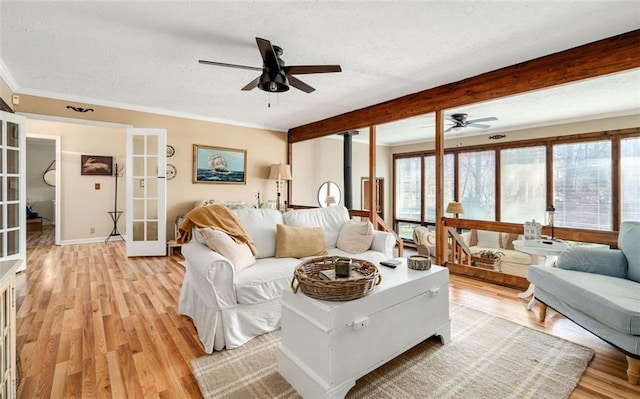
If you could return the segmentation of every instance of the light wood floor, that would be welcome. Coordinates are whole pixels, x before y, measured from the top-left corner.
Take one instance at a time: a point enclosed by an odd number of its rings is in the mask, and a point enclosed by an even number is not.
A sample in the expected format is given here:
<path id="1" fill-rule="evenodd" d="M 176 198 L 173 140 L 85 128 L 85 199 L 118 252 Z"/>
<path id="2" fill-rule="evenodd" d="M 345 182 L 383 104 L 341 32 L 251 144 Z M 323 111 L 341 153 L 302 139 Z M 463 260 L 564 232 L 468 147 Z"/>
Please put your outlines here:
<path id="1" fill-rule="evenodd" d="M 20 358 L 22 379 L 18 389 L 20 398 L 110 397 L 117 398 L 155 397 L 172 398 L 201 398 L 196 382 L 190 372 L 188 361 L 204 355 L 191 320 L 177 314 L 177 302 L 184 273 L 183 267 L 177 263 L 181 257 L 125 258 L 123 242 L 116 242 L 54 247 L 52 228 L 28 234 L 28 270 L 18 275 L 17 294 L 17 350 Z M 571 398 L 640 398 L 640 387 L 629 385 L 626 380 L 626 364 L 623 354 L 551 310 L 544 325 L 538 323 L 534 312 L 526 311 L 526 302 L 517 299 L 515 290 L 452 275 L 451 282 L 451 300 L 596 349 L 596 354 Z"/>

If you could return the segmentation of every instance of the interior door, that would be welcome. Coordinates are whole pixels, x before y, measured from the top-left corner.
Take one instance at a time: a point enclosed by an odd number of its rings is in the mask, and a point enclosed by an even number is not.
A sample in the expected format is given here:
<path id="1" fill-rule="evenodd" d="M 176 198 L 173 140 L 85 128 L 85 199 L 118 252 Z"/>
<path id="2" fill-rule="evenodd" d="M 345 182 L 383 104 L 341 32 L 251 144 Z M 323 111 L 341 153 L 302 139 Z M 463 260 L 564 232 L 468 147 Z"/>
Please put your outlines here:
<path id="1" fill-rule="evenodd" d="M 166 131 L 162 129 L 149 129 L 127 128 L 126 133 L 127 137 L 126 160 L 126 196 L 127 200 L 126 213 L 126 256 L 166 256 L 166 181 L 165 177 L 166 153 Z"/>
<path id="2" fill-rule="evenodd" d="M 11 113 L 0 112 L 0 228 L 0 259 L 6 260 L 13 259 L 20 259 L 24 260 L 19 270 L 24 270 L 26 266 L 26 185 L 25 170 L 26 158 L 25 151 L 26 145 L 25 118 Z"/>

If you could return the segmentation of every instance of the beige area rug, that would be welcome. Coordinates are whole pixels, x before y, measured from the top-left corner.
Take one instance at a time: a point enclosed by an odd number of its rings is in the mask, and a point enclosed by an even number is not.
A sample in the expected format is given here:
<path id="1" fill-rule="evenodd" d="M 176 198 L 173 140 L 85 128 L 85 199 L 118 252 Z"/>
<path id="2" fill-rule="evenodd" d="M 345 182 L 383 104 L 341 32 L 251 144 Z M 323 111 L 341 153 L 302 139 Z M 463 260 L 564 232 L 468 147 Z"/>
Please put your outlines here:
<path id="1" fill-rule="evenodd" d="M 523 398 L 567 398 L 573 390 L 593 355 L 593 350 L 485 313 L 453 304 L 451 310 L 452 342 L 444 347 L 434 336 L 361 378 L 349 392 L 347 398 Z M 204 398 L 299 398 L 299 394 L 277 373 L 276 352 L 281 334 L 277 331 L 255 338 L 240 348 L 218 352 L 193 360 L 190 364 Z"/>

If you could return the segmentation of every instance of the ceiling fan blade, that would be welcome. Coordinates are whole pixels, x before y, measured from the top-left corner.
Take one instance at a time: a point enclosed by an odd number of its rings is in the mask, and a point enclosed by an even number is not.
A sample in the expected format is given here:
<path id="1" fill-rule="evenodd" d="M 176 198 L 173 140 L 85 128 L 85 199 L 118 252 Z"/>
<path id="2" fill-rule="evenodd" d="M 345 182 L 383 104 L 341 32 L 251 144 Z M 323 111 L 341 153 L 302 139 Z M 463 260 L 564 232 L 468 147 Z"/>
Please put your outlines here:
<path id="1" fill-rule="evenodd" d="M 325 73 L 342 72 L 340 65 L 302 65 L 300 66 L 285 66 L 284 68 L 285 74 L 289 75 L 294 74 L 306 74 Z"/>
<path id="2" fill-rule="evenodd" d="M 260 80 L 260 76 L 258 76 L 258 77 L 249 83 L 240 90 L 247 91 L 251 90 L 257 87 Z"/>
<path id="3" fill-rule="evenodd" d="M 489 125 L 474 123 L 470 123 L 466 126 L 471 127 L 485 129 L 486 129 L 492 126 Z"/>
<path id="4" fill-rule="evenodd" d="M 315 91 L 315 89 L 307 84 L 298 79 L 293 76 L 287 76 L 290 86 L 292 86 L 298 89 L 307 93 L 311 93 L 311 92 Z"/>
<path id="5" fill-rule="evenodd" d="M 256 41 L 263 60 L 265 66 L 271 70 L 277 71 L 280 70 L 280 66 L 273 48 L 270 41 L 268 40 L 256 37 Z"/>
<path id="6" fill-rule="evenodd" d="M 496 117 L 486 117 L 484 118 L 475 119 L 471 120 L 468 120 L 468 123 L 485 122 L 498 120 L 498 118 Z"/>
<path id="7" fill-rule="evenodd" d="M 455 125 L 448 128 L 449 129 L 444 130 L 444 133 L 451 131 L 455 126 Z"/>
<path id="8" fill-rule="evenodd" d="M 233 64 L 217 62 L 204 60 L 199 60 L 199 63 L 209 65 L 227 67 L 242 69 L 252 70 L 257 71 L 262 71 L 262 68 L 260 68 L 248 66 Z"/>

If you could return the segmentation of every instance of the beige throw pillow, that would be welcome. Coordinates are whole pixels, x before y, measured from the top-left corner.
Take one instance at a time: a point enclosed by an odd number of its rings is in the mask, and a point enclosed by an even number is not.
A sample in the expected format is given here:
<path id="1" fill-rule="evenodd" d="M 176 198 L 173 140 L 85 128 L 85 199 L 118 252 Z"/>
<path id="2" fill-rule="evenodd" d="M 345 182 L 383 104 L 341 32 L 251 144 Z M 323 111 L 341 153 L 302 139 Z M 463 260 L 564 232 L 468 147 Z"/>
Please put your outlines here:
<path id="1" fill-rule="evenodd" d="M 499 243 L 500 236 L 500 232 L 477 230 L 477 246 L 487 248 L 500 248 L 500 241 Z"/>
<path id="2" fill-rule="evenodd" d="M 274 257 L 279 258 L 289 257 L 298 258 L 312 256 L 318 256 L 327 255 L 323 229 L 320 227 L 300 227 L 277 224 L 276 252 Z"/>
<path id="3" fill-rule="evenodd" d="M 211 249 L 228 259 L 234 266 L 236 271 L 239 271 L 251 265 L 255 264 L 256 260 L 249 247 L 246 243 L 236 243 L 233 238 L 221 231 L 206 227 L 197 229 L 200 234 L 199 242 L 204 244 Z"/>
<path id="4" fill-rule="evenodd" d="M 336 246 L 343 251 L 356 254 L 357 253 L 361 253 L 367 251 L 371 246 L 374 237 L 373 226 L 369 221 L 353 221 L 353 220 L 344 224 L 339 235 Z"/>

